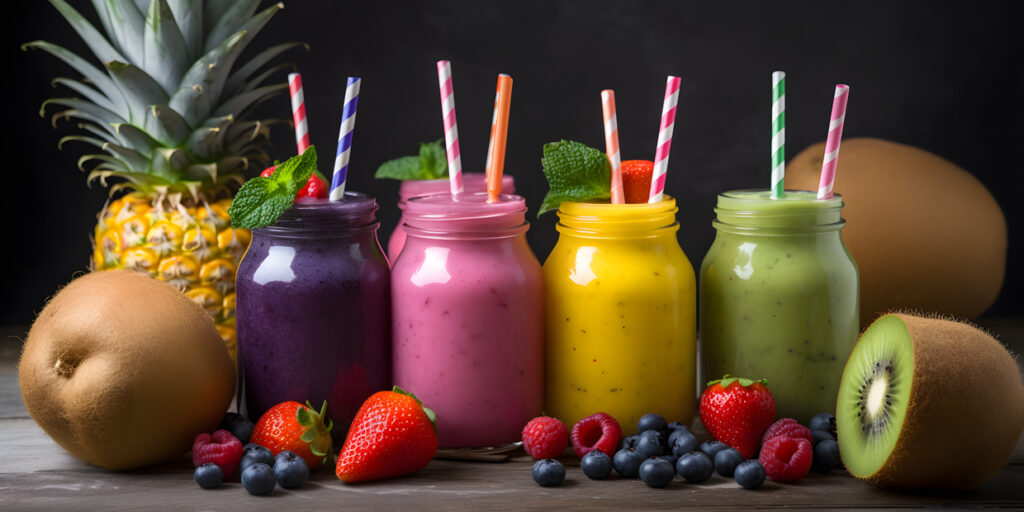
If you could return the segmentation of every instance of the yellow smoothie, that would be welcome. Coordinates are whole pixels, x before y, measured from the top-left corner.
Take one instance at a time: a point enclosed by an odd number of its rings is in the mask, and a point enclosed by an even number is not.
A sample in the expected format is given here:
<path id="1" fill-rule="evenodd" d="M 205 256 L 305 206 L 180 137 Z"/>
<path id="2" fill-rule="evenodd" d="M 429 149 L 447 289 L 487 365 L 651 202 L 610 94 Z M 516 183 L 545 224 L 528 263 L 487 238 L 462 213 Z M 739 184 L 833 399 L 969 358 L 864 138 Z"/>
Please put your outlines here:
<path id="1" fill-rule="evenodd" d="M 559 240 L 544 265 L 546 352 L 546 412 L 570 425 L 595 412 L 605 412 L 616 418 L 626 433 L 635 432 L 639 418 L 647 412 L 659 413 L 669 421 L 691 422 L 696 406 L 696 293 L 694 269 L 677 242 L 676 202 L 671 197 L 655 204 L 562 203 L 559 212 Z"/>

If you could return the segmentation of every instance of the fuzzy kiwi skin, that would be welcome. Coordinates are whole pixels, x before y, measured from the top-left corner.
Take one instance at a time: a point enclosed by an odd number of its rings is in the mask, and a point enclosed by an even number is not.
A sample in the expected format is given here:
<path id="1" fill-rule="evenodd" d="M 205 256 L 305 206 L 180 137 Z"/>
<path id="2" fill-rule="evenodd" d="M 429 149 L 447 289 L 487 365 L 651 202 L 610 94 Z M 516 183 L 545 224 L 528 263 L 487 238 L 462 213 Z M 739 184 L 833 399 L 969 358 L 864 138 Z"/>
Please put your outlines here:
<path id="1" fill-rule="evenodd" d="M 45 306 L 29 332 L 19 364 L 19 381 L 23 399 L 32 418 L 60 445 L 82 461 L 111 470 L 128 470 L 166 461 L 187 452 L 197 434 L 214 430 L 234 396 L 235 368 L 210 316 L 203 309 L 171 286 L 134 271 L 115 270 L 91 273 L 72 281 Z"/>
<path id="2" fill-rule="evenodd" d="M 905 420 L 893 451 L 875 474 L 858 478 L 880 487 L 911 489 L 964 489 L 976 487 L 991 477 L 1007 464 L 1024 427 L 1024 385 L 1013 357 L 990 335 L 971 325 L 946 319 L 905 314 L 895 314 L 906 325 L 913 343 L 914 368 Z"/>

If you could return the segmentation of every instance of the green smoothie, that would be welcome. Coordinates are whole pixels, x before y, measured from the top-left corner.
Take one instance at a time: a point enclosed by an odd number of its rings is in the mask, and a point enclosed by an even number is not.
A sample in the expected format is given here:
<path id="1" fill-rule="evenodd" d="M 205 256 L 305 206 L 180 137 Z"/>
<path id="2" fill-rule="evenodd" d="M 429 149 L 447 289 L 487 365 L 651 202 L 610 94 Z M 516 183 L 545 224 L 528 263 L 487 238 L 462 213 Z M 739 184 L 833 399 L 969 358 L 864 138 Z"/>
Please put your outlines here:
<path id="1" fill-rule="evenodd" d="M 837 392 L 844 365 L 857 339 L 859 327 L 857 268 L 839 234 L 845 222 L 839 213 L 843 205 L 840 195 L 828 200 L 817 200 L 814 192 L 787 191 L 783 199 L 771 199 L 768 191 L 744 190 L 719 194 L 714 223 L 717 235 L 700 268 L 700 326 L 702 378 L 706 381 L 728 374 L 756 379 L 766 378 L 777 405 L 777 418 L 792 417 L 805 424 L 817 412 L 835 412 Z"/>

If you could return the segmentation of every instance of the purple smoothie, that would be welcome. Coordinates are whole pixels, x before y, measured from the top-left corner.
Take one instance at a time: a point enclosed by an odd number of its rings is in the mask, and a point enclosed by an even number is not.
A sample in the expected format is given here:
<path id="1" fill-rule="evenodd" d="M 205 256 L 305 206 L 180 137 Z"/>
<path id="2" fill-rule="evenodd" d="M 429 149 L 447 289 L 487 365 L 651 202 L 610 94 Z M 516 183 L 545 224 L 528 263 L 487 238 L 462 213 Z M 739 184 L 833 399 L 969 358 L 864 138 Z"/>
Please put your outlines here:
<path id="1" fill-rule="evenodd" d="M 326 399 L 328 415 L 334 422 L 333 436 L 337 444 L 341 442 L 355 413 L 369 394 L 390 387 L 390 271 L 377 240 L 376 202 L 371 196 L 347 191 L 343 201 L 315 200 L 297 203 L 282 215 L 274 225 L 253 230 L 252 242 L 238 269 L 236 314 L 242 399 L 253 422 L 269 408 L 284 401 L 310 402 L 317 410 Z"/>

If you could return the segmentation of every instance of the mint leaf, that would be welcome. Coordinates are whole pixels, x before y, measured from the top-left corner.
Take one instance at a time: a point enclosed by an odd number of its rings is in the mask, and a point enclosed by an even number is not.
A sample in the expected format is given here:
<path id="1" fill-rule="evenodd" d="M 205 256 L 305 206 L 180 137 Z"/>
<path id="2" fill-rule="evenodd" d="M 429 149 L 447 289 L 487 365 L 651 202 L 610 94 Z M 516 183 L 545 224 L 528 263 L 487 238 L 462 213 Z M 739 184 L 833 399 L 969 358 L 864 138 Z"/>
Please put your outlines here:
<path id="1" fill-rule="evenodd" d="M 375 178 L 380 179 L 386 178 L 400 180 L 408 180 L 419 179 L 420 165 L 420 159 L 416 156 L 405 156 L 385 162 L 377 170 L 375 174 Z"/>
<path id="2" fill-rule="evenodd" d="M 544 174 L 549 184 L 549 193 L 545 196 L 537 216 L 549 211 L 557 209 L 563 201 L 579 201 L 610 198 L 610 165 L 604 152 L 573 141 L 563 141 L 545 144 L 541 161 Z"/>
<path id="3" fill-rule="evenodd" d="M 445 150 L 440 140 L 429 143 L 421 143 L 418 156 L 407 156 L 387 161 L 378 168 L 375 174 L 375 178 L 380 179 L 384 178 L 400 180 L 424 180 L 444 178 L 448 176 L 448 169 Z"/>
<path id="4" fill-rule="evenodd" d="M 420 143 L 419 160 L 421 171 L 430 177 L 421 179 L 436 179 L 443 178 L 448 176 L 448 164 L 446 151 L 441 139 L 430 143 Z"/>
<path id="5" fill-rule="evenodd" d="M 268 177 L 258 177 L 248 180 L 240 189 L 232 201 L 229 212 L 233 228 L 253 229 L 270 225 L 276 222 L 282 213 L 292 206 L 297 193 L 305 185 L 316 168 L 317 155 L 314 147 L 310 146 L 302 155 L 298 155 L 278 165 L 274 173 Z"/>

